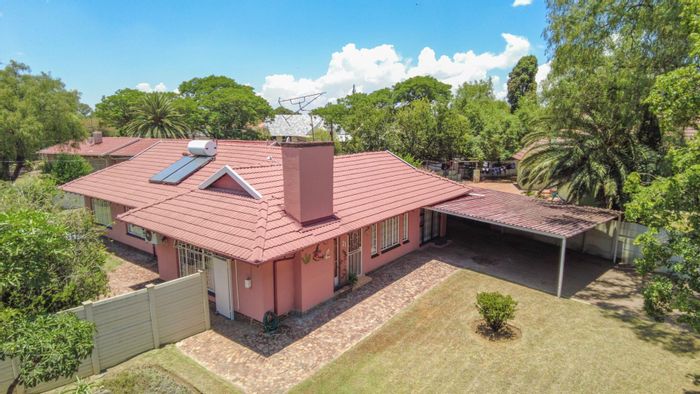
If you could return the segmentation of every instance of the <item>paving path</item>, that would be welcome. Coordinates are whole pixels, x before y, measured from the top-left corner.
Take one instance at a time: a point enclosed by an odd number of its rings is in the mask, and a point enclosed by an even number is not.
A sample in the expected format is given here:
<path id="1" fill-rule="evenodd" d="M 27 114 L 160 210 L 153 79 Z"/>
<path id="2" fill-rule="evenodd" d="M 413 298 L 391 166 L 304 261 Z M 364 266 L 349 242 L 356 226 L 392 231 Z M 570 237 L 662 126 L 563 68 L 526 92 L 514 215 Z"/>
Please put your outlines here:
<path id="1" fill-rule="evenodd" d="M 256 393 L 284 392 L 312 375 L 325 364 L 336 358 L 356 343 L 373 332 L 411 303 L 419 296 L 440 283 L 460 268 L 434 259 L 430 250 L 410 254 L 372 273 L 372 281 L 359 289 L 314 309 L 304 316 L 286 319 L 280 333 L 272 335 L 261 334 L 258 326 L 238 321 L 227 321 L 217 316 L 212 321 L 213 329 L 177 343 L 178 348 L 214 372 L 236 384 L 247 392 Z"/>

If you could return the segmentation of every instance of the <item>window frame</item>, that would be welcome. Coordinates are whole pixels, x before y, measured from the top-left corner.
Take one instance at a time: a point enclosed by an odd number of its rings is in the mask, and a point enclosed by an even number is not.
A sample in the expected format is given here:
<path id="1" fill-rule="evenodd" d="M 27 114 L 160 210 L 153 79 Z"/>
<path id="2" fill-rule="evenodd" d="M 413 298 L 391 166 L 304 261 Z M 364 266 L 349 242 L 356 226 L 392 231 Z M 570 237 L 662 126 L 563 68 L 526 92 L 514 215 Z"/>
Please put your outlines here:
<path id="1" fill-rule="evenodd" d="M 378 255 L 378 249 L 377 234 L 378 236 L 377 227 L 377 223 L 375 223 L 370 226 L 371 230 L 371 256 L 375 256 Z"/>
<path id="2" fill-rule="evenodd" d="M 127 223 L 126 229 L 127 235 L 143 240 L 147 240 L 145 234 L 147 230 L 140 226 L 135 225 L 130 223 Z M 134 228 L 139 229 L 140 229 L 140 233 L 139 234 L 138 230 L 134 231 Z"/>
<path id="3" fill-rule="evenodd" d="M 108 228 L 112 228 L 113 222 L 111 208 L 111 202 L 102 199 L 92 198 L 91 205 L 92 205 L 93 217 L 95 223 L 104 226 Z M 102 221 L 108 217 L 108 225 Z"/>
<path id="4" fill-rule="evenodd" d="M 403 214 L 403 223 L 402 225 L 403 229 L 402 242 L 404 243 L 409 242 L 409 213 L 407 212 Z"/>
<path id="5" fill-rule="evenodd" d="M 384 252 L 396 246 L 400 245 L 399 226 L 399 215 L 386 219 L 382 223 L 382 228 L 381 230 L 382 234 L 381 251 Z"/>

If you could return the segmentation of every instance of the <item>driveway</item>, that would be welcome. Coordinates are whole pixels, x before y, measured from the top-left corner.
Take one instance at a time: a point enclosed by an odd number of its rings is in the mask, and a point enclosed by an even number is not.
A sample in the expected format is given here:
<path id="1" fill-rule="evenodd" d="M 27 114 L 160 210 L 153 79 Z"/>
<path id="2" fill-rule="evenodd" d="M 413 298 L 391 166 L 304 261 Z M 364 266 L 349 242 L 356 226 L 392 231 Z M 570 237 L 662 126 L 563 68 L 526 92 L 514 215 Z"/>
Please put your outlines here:
<path id="1" fill-rule="evenodd" d="M 107 274 L 109 283 L 109 297 L 131 292 L 142 288 L 151 283 L 156 284 L 162 282 L 159 278 L 157 262 L 154 256 L 132 247 L 110 239 L 105 238 L 104 242 L 109 254 L 110 263 L 117 266 Z"/>
<path id="2" fill-rule="evenodd" d="M 177 346 L 184 352 L 211 370 L 249 392 L 269 393 L 286 391 L 311 375 L 387 322 L 420 296 L 460 269 L 469 269 L 551 293 L 556 283 L 558 259 L 558 248 L 509 236 L 494 237 L 483 233 L 465 237 L 461 234 L 444 247 L 430 246 L 407 255 L 369 274 L 373 281 L 357 290 L 343 295 L 314 309 L 305 315 L 286 318 L 277 334 L 263 334 L 258 324 L 245 321 L 229 321 L 218 316 L 212 316 L 212 329 L 179 342 Z M 599 288 L 591 285 L 612 268 L 610 264 L 597 258 L 572 252 L 565 272 L 564 293 L 568 296 L 584 292 L 587 302 L 594 302 Z M 612 290 L 607 288 L 606 302 L 610 302 Z"/>

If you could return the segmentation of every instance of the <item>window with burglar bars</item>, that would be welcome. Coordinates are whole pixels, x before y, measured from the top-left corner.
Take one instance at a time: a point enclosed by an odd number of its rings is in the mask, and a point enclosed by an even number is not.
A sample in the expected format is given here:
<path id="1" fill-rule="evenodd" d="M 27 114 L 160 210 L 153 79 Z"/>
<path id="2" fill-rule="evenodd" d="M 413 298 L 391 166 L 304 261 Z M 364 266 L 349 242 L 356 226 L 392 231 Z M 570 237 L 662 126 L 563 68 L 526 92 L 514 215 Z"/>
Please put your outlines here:
<path id="1" fill-rule="evenodd" d="M 409 240 L 409 213 L 404 213 L 403 216 L 403 236 L 402 241 L 405 242 Z"/>
<path id="2" fill-rule="evenodd" d="M 178 254 L 179 270 L 181 277 L 193 274 L 201 270 L 205 272 L 207 276 L 208 290 L 212 292 L 214 291 L 214 281 L 210 269 L 211 265 L 211 261 L 214 256 L 212 252 L 183 242 L 177 241 L 176 246 Z"/>
<path id="3" fill-rule="evenodd" d="M 111 205 L 108 201 L 92 198 L 92 205 L 94 218 L 96 223 L 109 227 L 112 225 Z"/>
<path id="4" fill-rule="evenodd" d="M 377 225 L 376 223 L 371 225 L 371 255 L 373 256 L 377 254 Z"/>
<path id="5" fill-rule="evenodd" d="M 381 233 L 382 231 L 382 250 L 385 250 L 389 248 L 399 244 L 399 216 L 396 216 L 385 220 L 382 224 Z"/>

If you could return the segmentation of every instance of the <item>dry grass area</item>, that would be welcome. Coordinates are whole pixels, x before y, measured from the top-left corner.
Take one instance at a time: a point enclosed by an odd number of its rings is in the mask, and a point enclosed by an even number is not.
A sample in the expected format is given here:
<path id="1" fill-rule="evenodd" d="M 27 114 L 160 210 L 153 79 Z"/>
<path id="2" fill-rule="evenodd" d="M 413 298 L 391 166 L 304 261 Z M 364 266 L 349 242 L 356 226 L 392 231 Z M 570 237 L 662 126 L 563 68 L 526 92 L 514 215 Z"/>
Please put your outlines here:
<path id="1" fill-rule="evenodd" d="M 144 353 L 112 368 L 108 369 L 105 373 L 87 378 L 86 381 L 91 383 L 93 392 L 132 393 L 147 393 L 152 394 L 169 393 L 192 393 L 217 394 L 240 393 L 241 391 L 180 352 L 175 346 L 166 346 L 166 347 Z M 54 394 L 66 392 L 72 392 L 73 386 L 66 386 L 52 391 Z"/>
<path id="2" fill-rule="evenodd" d="M 666 323 L 655 323 L 625 311 L 605 309 L 574 300 L 562 299 L 501 280 L 469 271 L 460 271 L 421 298 L 378 331 L 325 367 L 311 378 L 294 388 L 295 392 L 534 392 L 695 392 L 700 390 L 700 337 Z M 515 341 L 494 342 L 482 339 L 470 327 L 479 317 L 473 303 L 478 291 L 497 291 L 512 295 L 519 303 L 514 325 L 521 329 L 522 337 Z"/>

